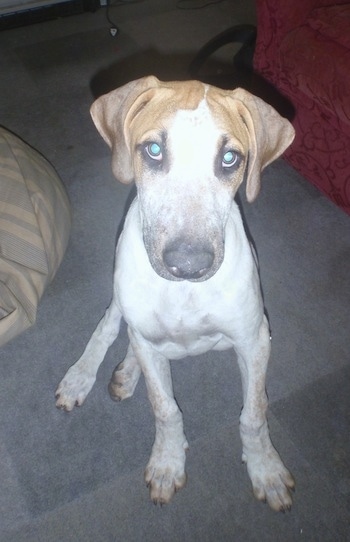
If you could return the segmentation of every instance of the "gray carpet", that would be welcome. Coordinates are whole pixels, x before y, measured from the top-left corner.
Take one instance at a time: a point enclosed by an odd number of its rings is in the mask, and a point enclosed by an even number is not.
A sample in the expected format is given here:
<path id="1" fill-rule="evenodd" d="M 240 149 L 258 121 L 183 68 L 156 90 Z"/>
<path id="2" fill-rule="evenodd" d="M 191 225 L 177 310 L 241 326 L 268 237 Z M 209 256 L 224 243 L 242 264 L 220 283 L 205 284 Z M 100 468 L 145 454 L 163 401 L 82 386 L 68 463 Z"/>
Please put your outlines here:
<path id="1" fill-rule="evenodd" d="M 175 393 L 184 414 L 185 429 L 190 445 L 187 461 L 188 483 L 168 507 L 155 507 L 149 500 L 143 477 L 154 435 L 154 422 L 142 379 L 133 397 L 118 405 L 110 400 L 106 388 L 115 365 L 124 358 L 127 341 L 125 327 L 99 370 L 97 381 L 84 406 L 69 414 L 56 410 L 53 391 L 69 366 L 77 359 L 111 298 L 113 254 L 116 237 L 131 187 L 118 185 L 111 173 L 109 151 L 90 121 L 89 108 L 94 96 L 148 72 L 166 77 L 183 78 L 194 54 L 211 36 L 236 23 L 255 22 L 253 1 L 224 2 L 198 10 L 178 10 L 175 1 L 151 0 L 111 9 L 111 15 L 119 25 L 120 35 L 111 39 L 104 10 L 0 33 L 0 123 L 32 144 L 54 164 L 67 188 L 75 214 L 70 244 L 58 274 L 41 301 L 36 325 L 0 350 L 0 542 L 117 541 L 344 541 L 350 539 L 350 444 L 349 440 L 350 408 L 349 312 L 350 300 L 350 219 L 281 159 L 264 171 L 262 193 L 253 205 L 246 204 L 243 188 L 240 194 L 246 220 L 258 249 L 265 298 L 273 333 L 273 347 L 268 376 L 269 420 L 273 441 L 297 480 L 292 513 L 278 515 L 254 499 L 245 467 L 241 464 L 238 422 L 242 399 L 239 372 L 232 352 L 214 353 L 172 364 Z M 226 48 L 215 60 L 218 73 L 225 69 L 232 52 Z"/>

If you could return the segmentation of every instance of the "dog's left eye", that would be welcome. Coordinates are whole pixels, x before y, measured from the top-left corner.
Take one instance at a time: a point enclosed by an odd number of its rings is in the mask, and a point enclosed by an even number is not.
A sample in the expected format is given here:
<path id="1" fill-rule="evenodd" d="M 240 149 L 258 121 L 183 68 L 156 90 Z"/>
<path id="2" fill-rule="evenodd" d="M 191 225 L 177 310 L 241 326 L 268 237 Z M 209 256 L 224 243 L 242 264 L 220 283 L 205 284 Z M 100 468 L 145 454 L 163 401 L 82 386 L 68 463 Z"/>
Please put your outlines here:
<path id="1" fill-rule="evenodd" d="M 235 165 L 239 159 L 239 158 L 238 154 L 233 151 L 229 150 L 231 151 L 226 151 L 224 155 L 223 154 L 222 165 L 225 168 L 229 168 Z"/>
<path id="2" fill-rule="evenodd" d="M 162 155 L 162 151 L 160 145 L 155 142 L 151 142 L 147 144 L 145 148 L 146 152 L 150 158 L 154 160 L 161 161 L 163 157 Z"/>

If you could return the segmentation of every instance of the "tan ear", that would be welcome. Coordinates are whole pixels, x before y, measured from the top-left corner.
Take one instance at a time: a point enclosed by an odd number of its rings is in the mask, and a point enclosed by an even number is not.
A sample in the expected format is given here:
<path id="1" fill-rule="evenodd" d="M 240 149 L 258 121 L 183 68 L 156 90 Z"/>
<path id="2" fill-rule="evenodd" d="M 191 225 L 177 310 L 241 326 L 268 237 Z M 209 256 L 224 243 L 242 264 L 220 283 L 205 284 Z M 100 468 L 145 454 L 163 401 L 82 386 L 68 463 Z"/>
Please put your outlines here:
<path id="1" fill-rule="evenodd" d="M 115 176 L 119 181 L 125 184 L 129 183 L 133 181 L 133 171 L 130 153 L 126 142 L 124 126 L 127 115 L 134 102 L 146 91 L 159 86 L 159 82 L 157 78 L 153 76 L 147 76 L 129 83 L 98 98 L 91 106 L 90 111 L 93 120 L 100 134 L 112 150 L 112 169 Z"/>
<path id="2" fill-rule="evenodd" d="M 253 95 L 244 89 L 238 88 L 232 92 L 231 96 L 238 101 L 238 109 L 248 130 L 250 142 L 249 159 L 246 190 L 247 199 L 250 203 L 256 198 L 260 190 L 260 174 L 263 169 L 281 155 L 292 142 L 294 138 L 295 134 L 294 128 L 288 120 L 284 118 L 272 107 L 259 98 Z"/>

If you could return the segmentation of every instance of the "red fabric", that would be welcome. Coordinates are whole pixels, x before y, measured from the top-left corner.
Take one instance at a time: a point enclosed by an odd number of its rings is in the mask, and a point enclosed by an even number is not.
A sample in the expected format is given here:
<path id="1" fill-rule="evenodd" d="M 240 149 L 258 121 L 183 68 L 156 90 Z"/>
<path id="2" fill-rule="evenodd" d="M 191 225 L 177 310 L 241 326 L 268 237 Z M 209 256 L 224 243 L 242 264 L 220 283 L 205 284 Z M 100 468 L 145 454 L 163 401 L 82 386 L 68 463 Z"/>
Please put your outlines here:
<path id="1" fill-rule="evenodd" d="M 340 6 L 338 5 L 319 8 L 312 11 L 309 23 L 312 28 L 318 31 L 323 35 L 344 46 L 350 49 L 350 4 Z"/>
<path id="2" fill-rule="evenodd" d="M 331 42 L 321 34 L 307 25 L 303 25 L 288 33 L 282 41 L 279 52 L 279 62 L 284 78 L 284 85 L 288 84 L 291 91 L 295 92 L 297 97 L 299 91 L 305 94 L 334 116 L 336 121 L 338 117 L 350 126 L 350 50 L 335 42 Z M 349 22 L 349 35 L 350 33 L 350 20 Z"/>
<path id="3" fill-rule="evenodd" d="M 296 112 L 293 124 L 296 130 L 296 138 L 292 145 L 285 153 L 285 157 L 300 173 L 314 184 L 337 204 L 350 214 L 350 48 L 346 46 L 349 39 L 349 30 L 344 35 L 344 29 L 350 29 L 349 22 L 350 4 L 343 0 L 336 0 L 337 6 L 330 0 L 286 0 L 282 3 L 278 0 L 257 0 L 257 41 L 254 59 L 255 70 L 271 83 L 286 97 L 292 102 Z"/>

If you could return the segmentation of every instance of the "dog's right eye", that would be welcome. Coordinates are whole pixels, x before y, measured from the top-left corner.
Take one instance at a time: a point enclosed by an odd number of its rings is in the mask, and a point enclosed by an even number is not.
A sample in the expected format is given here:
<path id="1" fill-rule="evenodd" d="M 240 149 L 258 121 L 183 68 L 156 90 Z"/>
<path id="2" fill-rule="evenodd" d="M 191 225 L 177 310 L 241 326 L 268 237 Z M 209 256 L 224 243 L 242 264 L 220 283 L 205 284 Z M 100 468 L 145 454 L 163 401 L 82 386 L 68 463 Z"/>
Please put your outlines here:
<path id="1" fill-rule="evenodd" d="M 145 150 L 147 154 L 152 160 L 161 161 L 163 157 L 161 148 L 159 144 L 155 142 L 150 142 L 145 146 Z"/>

